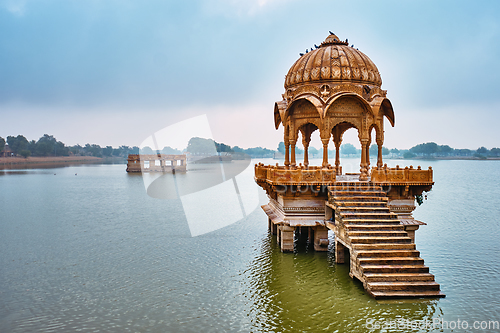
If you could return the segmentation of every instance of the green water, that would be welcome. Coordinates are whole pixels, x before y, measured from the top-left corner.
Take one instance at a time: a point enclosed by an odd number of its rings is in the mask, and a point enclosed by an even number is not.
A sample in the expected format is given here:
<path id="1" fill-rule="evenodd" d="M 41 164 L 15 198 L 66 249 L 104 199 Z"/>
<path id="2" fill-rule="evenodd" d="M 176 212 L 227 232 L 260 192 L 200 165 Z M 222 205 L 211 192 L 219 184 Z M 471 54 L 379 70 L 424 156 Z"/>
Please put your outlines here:
<path id="1" fill-rule="evenodd" d="M 414 217 L 429 224 L 416 232 L 417 248 L 446 295 L 446 299 L 393 303 L 377 302 L 365 293 L 360 283 L 349 278 L 347 265 L 335 265 L 332 252 L 316 253 L 300 247 L 296 254 L 281 254 L 274 238 L 267 233 L 267 217 L 259 208 L 235 224 L 198 237 L 191 237 L 180 200 L 155 199 L 146 194 L 141 175 L 127 175 L 124 165 L 99 165 L 0 172 L 0 332 L 322 332 L 371 332 L 366 326 L 367 321 L 424 320 L 469 321 L 469 330 L 455 328 L 454 332 L 470 332 L 474 321 L 500 320 L 499 252 L 500 248 L 499 195 L 500 161 L 386 161 L 390 164 L 433 166 L 435 184 L 424 204 L 415 211 Z M 359 166 L 359 161 L 345 159 L 344 173 Z M 414 332 L 451 331 L 428 327 Z M 405 332 L 403 328 L 389 329 L 383 332 Z M 260 200 L 263 205 L 267 200 L 261 189 Z"/>

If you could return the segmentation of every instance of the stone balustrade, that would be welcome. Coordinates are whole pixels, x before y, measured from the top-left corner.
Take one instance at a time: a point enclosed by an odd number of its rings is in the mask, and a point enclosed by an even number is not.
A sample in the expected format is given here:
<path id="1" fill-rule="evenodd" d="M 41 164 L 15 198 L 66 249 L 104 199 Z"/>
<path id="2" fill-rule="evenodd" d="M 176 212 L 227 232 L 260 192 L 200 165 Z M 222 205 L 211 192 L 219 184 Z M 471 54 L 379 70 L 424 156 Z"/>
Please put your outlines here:
<path id="1" fill-rule="evenodd" d="M 415 170 L 413 166 L 402 168 L 396 165 L 396 168 L 388 168 L 386 164 L 382 168 L 374 167 L 371 172 L 371 182 L 375 183 L 408 184 L 426 184 L 433 183 L 433 171 L 431 166 L 427 170 L 423 170 L 419 165 Z"/>
<path id="2" fill-rule="evenodd" d="M 256 181 L 266 182 L 272 185 L 278 185 L 288 184 L 292 185 L 309 184 L 329 184 L 335 182 L 336 178 L 335 170 L 330 166 L 326 168 L 315 166 L 304 167 L 300 165 L 296 167 L 273 166 L 260 163 L 255 165 L 255 177 Z"/>

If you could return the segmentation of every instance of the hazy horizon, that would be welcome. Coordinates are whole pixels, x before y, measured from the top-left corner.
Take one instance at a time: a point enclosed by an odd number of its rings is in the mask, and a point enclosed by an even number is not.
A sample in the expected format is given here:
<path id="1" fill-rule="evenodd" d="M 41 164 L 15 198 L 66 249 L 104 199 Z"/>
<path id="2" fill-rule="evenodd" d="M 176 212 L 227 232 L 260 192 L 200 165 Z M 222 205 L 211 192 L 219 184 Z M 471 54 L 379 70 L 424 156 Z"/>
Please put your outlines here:
<path id="1" fill-rule="evenodd" d="M 500 146 L 500 134 L 496 128 L 500 118 L 500 97 L 495 90 L 500 64 L 497 60 L 500 55 L 500 3 L 491 1 L 478 4 L 462 1 L 420 1 L 416 3 L 393 1 L 363 1 L 351 3 L 333 1 L 263 0 L 236 1 L 230 0 L 203 0 L 189 2 L 157 1 L 142 2 L 92 1 L 85 2 L 0 0 L 0 108 L 2 136 L 22 134 L 31 140 L 48 133 L 68 145 L 94 143 L 103 146 L 136 146 L 153 133 L 186 119 L 206 114 L 215 141 L 246 148 L 259 146 L 274 150 L 283 138 L 283 128 L 274 129 L 273 114 L 274 102 L 281 100 L 285 75 L 304 50 L 322 42 L 331 30 L 370 57 L 377 66 L 382 76 L 382 87 L 394 106 L 396 127 L 385 124 L 385 147 L 407 149 L 419 143 L 432 142 L 457 148 L 478 149 L 481 145 L 490 148 Z M 356 130 L 349 130 L 343 140 L 358 147 Z M 318 133 L 313 133 L 311 146 L 321 147 Z"/>

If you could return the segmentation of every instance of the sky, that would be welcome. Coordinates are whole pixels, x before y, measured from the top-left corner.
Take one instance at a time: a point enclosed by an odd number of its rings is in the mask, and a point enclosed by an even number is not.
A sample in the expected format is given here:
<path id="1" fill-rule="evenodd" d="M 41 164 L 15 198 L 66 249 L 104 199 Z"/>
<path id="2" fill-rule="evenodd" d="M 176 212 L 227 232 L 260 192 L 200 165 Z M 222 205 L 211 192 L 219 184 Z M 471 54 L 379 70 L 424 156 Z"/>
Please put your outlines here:
<path id="1" fill-rule="evenodd" d="M 304 50 L 322 42 L 330 31 L 353 44 L 376 64 L 395 111 L 396 126 L 385 123 L 385 147 L 406 149 L 423 142 L 434 142 L 458 148 L 500 147 L 500 94 L 497 89 L 500 72 L 500 1 L 462 1 L 374 0 L 358 1 L 314 0 L 197 0 L 188 1 L 77 0 L 0 0 L 0 137 L 22 134 L 30 140 L 37 139 L 46 133 L 69 145 L 91 143 L 107 146 L 137 146 L 153 133 L 192 117 L 207 115 L 214 140 L 245 148 L 258 146 L 275 149 L 283 138 L 283 127 L 275 131 L 273 118 L 274 102 L 281 100 L 285 75 Z M 355 130 L 349 130 L 343 141 L 358 145 Z M 314 132 L 312 146 L 320 147 L 319 134 Z"/>

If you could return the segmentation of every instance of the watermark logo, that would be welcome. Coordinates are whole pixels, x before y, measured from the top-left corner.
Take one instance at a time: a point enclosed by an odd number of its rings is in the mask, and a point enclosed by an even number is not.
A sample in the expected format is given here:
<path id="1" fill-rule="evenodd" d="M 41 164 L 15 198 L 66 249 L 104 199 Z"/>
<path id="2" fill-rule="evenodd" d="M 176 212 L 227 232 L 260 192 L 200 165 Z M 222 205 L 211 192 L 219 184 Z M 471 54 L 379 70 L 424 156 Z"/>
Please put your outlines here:
<path id="1" fill-rule="evenodd" d="M 193 237 L 208 233 L 230 225 L 244 218 L 257 208 L 259 202 L 258 195 L 258 188 L 254 181 L 254 170 L 249 156 L 243 153 L 233 154 L 222 151 L 215 143 L 206 115 L 201 115 L 169 126 L 153 134 L 142 142 L 140 146 L 141 165 L 143 181 L 147 194 L 152 197 L 162 199 L 180 199 L 189 226 L 190 232 Z M 187 157 L 187 166 L 183 164 L 182 158 L 175 158 L 176 148 L 181 150 L 191 145 Z"/>

